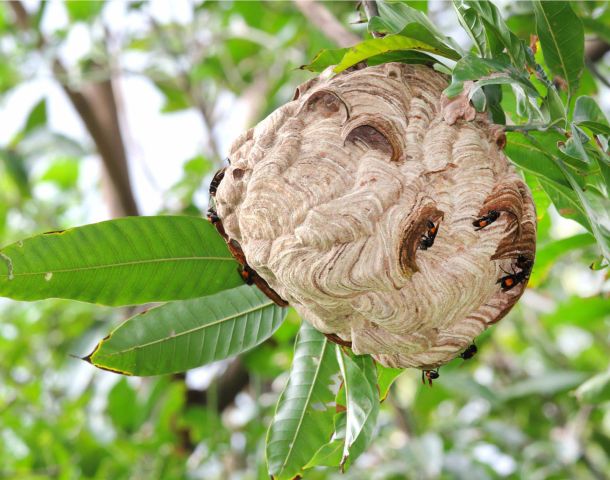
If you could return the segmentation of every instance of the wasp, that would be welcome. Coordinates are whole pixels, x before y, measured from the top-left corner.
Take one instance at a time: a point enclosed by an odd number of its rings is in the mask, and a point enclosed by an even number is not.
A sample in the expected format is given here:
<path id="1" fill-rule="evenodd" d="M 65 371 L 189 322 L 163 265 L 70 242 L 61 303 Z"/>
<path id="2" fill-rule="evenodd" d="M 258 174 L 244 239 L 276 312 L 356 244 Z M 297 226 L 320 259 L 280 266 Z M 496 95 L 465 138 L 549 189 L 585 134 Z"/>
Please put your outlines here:
<path id="1" fill-rule="evenodd" d="M 464 351 L 458 356 L 464 360 L 467 360 L 473 358 L 476 354 L 478 350 L 478 349 L 474 343 L 473 343 L 464 350 Z"/>
<path id="2" fill-rule="evenodd" d="M 502 291 L 505 292 L 509 291 L 517 285 L 523 282 L 529 278 L 529 270 L 523 270 L 510 274 L 507 272 L 507 275 L 502 277 L 495 282 L 501 284 Z"/>
<path id="3" fill-rule="evenodd" d="M 220 218 L 214 208 L 209 208 L 207 212 L 207 217 L 210 222 L 214 225 L 216 225 L 219 221 L 220 223 Z"/>
<path id="4" fill-rule="evenodd" d="M 221 182 L 224 177 L 226 169 L 226 167 L 221 169 L 214 175 L 214 176 L 210 184 L 209 192 L 210 196 L 214 197 Z"/>
<path id="5" fill-rule="evenodd" d="M 427 227 L 426 234 L 422 235 L 421 240 L 419 245 L 419 249 L 423 250 L 427 250 L 429 248 L 433 246 L 435 238 L 438 232 L 439 224 L 434 224 L 431 220 L 427 220 Z"/>
<path id="6" fill-rule="evenodd" d="M 500 278 L 496 283 L 500 283 L 503 291 L 505 292 L 511 290 L 515 286 L 529 279 L 533 263 L 532 259 L 524 255 L 519 255 L 515 262 L 515 266 L 520 270 L 512 273 L 504 272 L 508 274 Z"/>
<path id="7" fill-rule="evenodd" d="M 247 265 L 244 265 L 240 270 L 240 275 L 247 285 L 253 285 L 255 280 L 256 273 L 252 268 Z"/>
<path id="8" fill-rule="evenodd" d="M 432 387 L 433 381 L 433 380 L 438 379 L 440 375 L 439 374 L 438 369 L 434 370 L 422 370 L 422 382 L 425 386 L 426 382 L 426 378 L 427 379 L 430 387 Z"/>
<path id="9" fill-rule="evenodd" d="M 533 265 L 533 261 L 529 258 L 524 255 L 519 255 L 517 258 L 516 263 L 516 267 L 521 269 L 523 271 L 527 272 L 528 277 Z"/>
<path id="10" fill-rule="evenodd" d="M 475 231 L 481 230 L 497 220 L 500 216 L 500 212 L 496 210 L 491 210 L 484 216 L 479 218 L 472 222 L 472 224 L 475 228 Z"/>

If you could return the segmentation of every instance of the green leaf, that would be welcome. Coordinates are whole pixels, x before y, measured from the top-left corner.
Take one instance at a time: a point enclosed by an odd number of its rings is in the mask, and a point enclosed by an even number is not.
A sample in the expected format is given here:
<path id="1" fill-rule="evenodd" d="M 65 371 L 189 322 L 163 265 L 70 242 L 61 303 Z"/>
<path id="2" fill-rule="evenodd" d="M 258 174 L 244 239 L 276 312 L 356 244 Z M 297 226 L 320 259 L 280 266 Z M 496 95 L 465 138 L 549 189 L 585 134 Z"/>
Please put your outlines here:
<path id="1" fill-rule="evenodd" d="M 603 256 L 600 256 L 592 262 L 589 267 L 591 270 L 596 271 L 602 270 L 607 268 L 610 264 Z"/>
<path id="2" fill-rule="evenodd" d="M 544 148 L 532 142 L 525 136 L 519 133 L 513 132 L 507 132 L 507 138 L 506 153 L 515 164 L 526 171 L 530 172 L 538 177 L 565 187 L 569 187 L 569 183 L 560 169 L 547 154 Z"/>
<path id="3" fill-rule="evenodd" d="M 576 99 L 574 110 L 573 121 L 577 124 L 587 121 L 591 121 L 603 124 L 608 126 L 608 120 L 594 98 L 587 96 L 581 96 Z"/>
<path id="4" fill-rule="evenodd" d="M 187 109 L 191 107 L 192 105 L 187 93 L 182 89 L 177 87 L 173 82 L 165 80 L 163 81 L 156 81 L 155 84 L 165 98 L 165 102 L 161 110 L 162 113 L 170 113 Z"/>
<path id="5" fill-rule="evenodd" d="M 373 66 L 391 62 L 397 62 L 409 64 L 423 64 L 431 66 L 439 61 L 424 53 L 416 51 L 407 50 L 405 51 L 401 51 L 389 52 L 371 57 L 367 59 L 367 63 L 369 66 Z"/>
<path id="6" fill-rule="evenodd" d="M 537 248 L 535 264 L 530 276 L 529 285 L 532 287 L 538 287 L 548 276 L 553 266 L 561 256 L 576 250 L 585 248 L 596 243 L 593 236 L 587 233 L 583 233 L 551 242 Z"/>
<path id="7" fill-rule="evenodd" d="M 345 440 L 347 416 L 346 411 L 342 411 L 334 415 L 334 434 L 329 442 L 321 446 L 304 468 L 307 469 L 318 466 L 337 467 L 341 465 Z"/>
<path id="8" fill-rule="evenodd" d="M 342 467 L 349 460 L 352 465 L 355 460 L 368 446 L 372 440 L 377 418 L 379 411 L 379 396 L 377 390 L 377 373 L 373 359 L 368 355 L 357 356 L 353 359 L 348 355 L 344 353 L 340 346 L 336 346 L 337 360 L 343 376 L 346 396 L 347 410 L 345 443 L 341 463 Z"/>
<path id="9" fill-rule="evenodd" d="M 579 199 L 585 211 L 590 223 L 590 230 L 597 242 L 603 256 L 610 262 L 610 228 L 607 226 L 610 225 L 610 203 L 608 199 L 596 194 L 593 190 L 585 192 L 578 183 L 573 174 L 565 165 L 562 159 L 557 157 L 556 162 L 568 180 Z M 588 156 L 578 135 L 572 135 L 571 139 L 576 145 L 583 155 Z"/>
<path id="10" fill-rule="evenodd" d="M 129 319 L 103 339 L 86 359 L 97 367 L 128 375 L 148 376 L 179 372 L 237 355 L 258 345 L 271 336 L 284 320 L 287 310 L 278 306 L 255 287 L 243 286 L 197 299 L 173 302 L 148 310 Z"/>
<path id="11" fill-rule="evenodd" d="M 23 132 L 24 135 L 30 133 L 36 129 L 43 126 L 47 124 L 47 109 L 46 98 L 42 98 L 32 109 L 27 117 Z"/>
<path id="12" fill-rule="evenodd" d="M 567 116 L 566 109 L 555 87 L 551 86 L 548 90 L 547 96 L 543 100 L 542 109 L 548 116 L 544 119 L 548 125 L 553 125 L 561 122 L 565 123 L 566 118 Z"/>
<path id="13" fill-rule="evenodd" d="M 309 64 L 299 67 L 302 69 L 314 72 L 321 72 L 329 66 L 339 64 L 342 59 L 349 48 L 341 48 L 337 49 L 325 49 L 319 52 Z"/>
<path id="14" fill-rule="evenodd" d="M 490 48 L 489 41 L 483 20 L 475 10 L 468 7 L 466 3 L 462 0 L 453 0 L 453 5 L 458 15 L 459 22 L 469 35 L 473 41 L 478 51 L 480 56 L 490 58 L 492 55 L 492 51 L 496 51 L 496 48 Z"/>
<path id="15" fill-rule="evenodd" d="M 76 186 L 78 180 L 80 163 L 78 158 L 70 157 L 62 157 L 54 160 L 42 176 L 40 180 L 55 183 L 61 190 L 68 190 Z"/>
<path id="16" fill-rule="evenodd" d="M 539 97 L 539 94 L 535 87 L 523 73 L 515 69 L 509 62 L 507 57 L 503 55 L 493 59 L 487 59 L 478 57 L 472 54 L 468 54 L 458 61 L 454 67 L 452 74 L 452 84 L 443 92 L 450 98 L 455 96 L 461 92 L 463 82 L 471 80 L 477 80 L 476 87 L 480 88 L 487 85 L 508 84 L 512 85 L 516 83 L 520 85 L 526 94 L 535 98 Z"/>
<path id="17" fill-rule="evenodd" d="M 134 432 L 141 422 L 142 418 L 142 410 L 137 401 L 137 396 L 135 391 L 128 383 L 127 378 L 121 378 L 114 386 L 108 394 L 108 402 L 107 411 L 114 425 L 118 428 L 130 433 Z"/>
<path id="18" fill-rule="evenodd" d="M 508 132 L 507 139 L 506 153 L 515 164 L 536 176 L 543 188 L 562 216 L 575 220 L 593 233 L 593 229 L 588 212 L 583 203 L 583 198 L 574 189 L 573 182 L 578 185 L 578 181 L 564 165 L 558 157 L 560 153 L 555 145 L 562 136 L 549 130 L 548 132 L 532 132 L 526 136 L 519 133 Z"/>
<path id="19" fill-rule="evenodd" d="M 303 322 L 295 344 L 295 354 L 288 382 L 278 402 L 275 415 L 267 435 L 266 455 L 269 473 L 277 480 L 291 479 L 297 475 L 302 475 L 302 470 L 319 448 L 320 444 L 330 438 L 333 431 L 333 419 L 335 412 L 335 398 L 340 382 L 340 372 L 333 346 L 325 337 L 306 322 Z"/>
<path id="20" fill-rule="evenodd" d="M 83 21 L 87 22 L 91 21 L 100 13 L 104 6 L 105 2 L 104 0 L 89 0 L 85 1 L 81 0 L 65 0 L 65 6 L 69 16 L 72 21 Z"/>
<path id="21" fill-rule="evenodd" d="M 4 149 L 0 147 L 0 161 L 3 165 L 8 178 L 10 178 L 19 191 L 20 195 L 25 198 L 29 198 L 31 195 L 31 188 L 29 174 L 25 164 L 25 157 L 14 149 L 10 148 Z"/>
<path id="22" fill-rule="evenodd" d="M 534 62 L 532 56 L 527 50 L 523 42 L 513 33 L 510 30 L 504 21 L 497 7 L 491 1 L 464 0 L 464 4 L 477 12 L 481 19 L 485 28 L 486 33 L 487 45 L 494 59 L 504 49 L 514 67 L 522 70 L 525 65 L 533 66 Z"/>
<path id="23" fill-rule="evenodd" d="M 577 125 L 588 128 L 595 134 L 610 136 L 610 127 L 606 117 L 597 103 L 592 97 L 586 96 L 582 96 L 577 98 L 574 110 L 573 120 Z"/>
<path id="24" fill-rule="evenodd" d="M 406 371 L 405 369 L 394 368 L 386 367 L 377 362 L 377 383 L 379 391 L 379 398 L 382 403 L 387 397 L 390 391 L 391 386 L 398 377 Z"/>
<path id="25" fill-rule="evenodd" d="M 49 232 L 15 243 L 0 250 L 0 295 L 19 300 L 36 300 L 48 298 L 64 298 L 115 306 L 195 298 L 244 284 L 238 273 L 238 263 L 233 259 L 224 242 L 210 222 L 202 218 L 181 216 L 161 216 L 157 217 L 127 217 L 57 232 Z"/>
<path id="26" fill-rule="evenodd" d="M 554 74 L 559 76 L 567 82 L 569 97 L 576 90 L 579 79 L 584 67 L 584 29 L 581 21 L 573 11 L 569 3 L 564 1 L 543 2 L 538 0 L 534 3 L 537 33 L 539 37 L 546 64 Z"/>
<path id="27" fill-rule="evenodd" d="M 458 59 L 459 55 L 446 49 L 441 50 L 427 43 L 397 34 L 364 41 L 350 48 L 341 61 L 334 69 L 336 74 L 358 63 L 371 57 L 390 52 L 409 50 L 414 50 L 432 53 L 454 59 Z"/>
<path id="28" fill-rule="evenodd" d="M 591 226 L 587 214 L 574 190 L 570 187 L 566 187 L 557 183 L 551 182 L 544 178 L 539 178 L 540 183 L 544 190 L 551 200 L 560 215 L 566 218 L 576 221 L 591 232 Z"/>
<path id="29" fill-rule="evenodd" d="M 378 32 L 394 34 L 400 33 L 401 35 L 424 42 L 445 52 L 447 57 L 457 59 L 461 57 L 459 45 L 450 38 L 443 34 L 428 18 L 424 13 L 403 3 L 394 3 L 378 2 L 378 7 L 380 16 L 371 18 L 368 25 L 369 32 Z"/>
<path id="30" fill-rule="evenodd" d="M 584 298 L 576 296 L 562 302 L 556 307 L 555 311 L 541 316 L 540 321 L 544 328 L 553 329 L 560 325 L 569 325 L 591 330 L 602 328 L 607 318 L 610 314 L 610 302 L 601 296 L 596 296 Z"/>
<path id="31" fill-rule="evenodd" d="M 584 373 L 571 371 L 549 371 L 540 376 L 531 378 L 513 383 L 500 392 L 500 397 L 505 401 L 534 395 L 538 396 L 545 395 L 551 395 L 568 390 L 580 384 L 585 377 Z"/>
<path id="32" fill-rule="evenodd" d="M 597 404 L 609 401 L 610 399 L 610 369 L 608 371 L 598 374 L 589 379 L 576 389 L 575 394 L 578 400 L 583 403 L 593 404 Z"/>

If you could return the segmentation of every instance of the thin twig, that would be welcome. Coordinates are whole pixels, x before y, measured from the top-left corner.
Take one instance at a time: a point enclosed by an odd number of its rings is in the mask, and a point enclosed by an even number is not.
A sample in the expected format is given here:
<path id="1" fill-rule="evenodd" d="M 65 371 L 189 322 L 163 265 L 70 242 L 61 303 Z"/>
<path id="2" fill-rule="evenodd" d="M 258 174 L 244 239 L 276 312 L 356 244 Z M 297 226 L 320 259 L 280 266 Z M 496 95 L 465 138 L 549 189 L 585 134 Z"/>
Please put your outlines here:
<path id="1" fill-rule="evenodd" d="M 366 14 L 368 21 L 370 21 L 372 17 L 379 16 L 379 11 L 378 6 L 376 0 L 364 0 L 363 3 L 364 10 Z M 375 38 L 380 38 L 384 36 L 384 34 L 374 31 L 370 34 Z"/>

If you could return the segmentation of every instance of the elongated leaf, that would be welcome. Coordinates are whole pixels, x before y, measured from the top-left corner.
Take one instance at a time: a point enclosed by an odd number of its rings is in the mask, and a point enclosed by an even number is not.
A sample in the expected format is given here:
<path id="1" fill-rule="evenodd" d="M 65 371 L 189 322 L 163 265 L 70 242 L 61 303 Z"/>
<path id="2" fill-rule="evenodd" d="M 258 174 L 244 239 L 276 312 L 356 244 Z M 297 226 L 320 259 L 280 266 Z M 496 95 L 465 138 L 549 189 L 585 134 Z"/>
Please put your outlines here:
<path id="1" fill-rule="evenodd" d="M 485 27 L 487 43 L 493 57 L 500 53 L 503 47 L 515 68 L 522 69 L 525 65 L 534 66 L 533 56 L 527 50 L 523 42 L 513 33 L 510 30 L 504 21 L 497 7 L 491 1 L 464 0 L 464 4 L 476 12 L 480 17 Z"/>
<path id="2" fill-rule="evenodd" d="M 489 42 L 486 33 L 487 33 L 482 19 L 476 11 L 468 7 L 463 0 L 454 0 L 453 5 L 458 15 L 458 19 L 460 23 L 472 39 L 480 55 L 488 58 L 492 56 L 492 51 L 496 51 L 496 48 L 490 48 Z"/>
<path id="3" fill-rule="evenodd" d="M 507 139 L 506 152 L 510 159 L 521 168 L 543 179 L 557 184 L 562 186 L 569 187 L 569 183 L 562 172 L 548 156 L 546 151 L 541 147 L 533 143 L 525 136 L 519 133 L 507 132 Z"/>
<path id="4" fill-rule="evenodd" d="M 99 343 L 94 350 L 86 359 L 97 367 L 128 375 L 144 376 L 180 372 L 239 354 L 256 346 L 271 336 L 285 318 L 287 310 L 278 306 L 255 287 L 243 286 L 197 299 L 173 302 L 152 309 L 130 318 Z"/>
<path id="5" fill-rule="evenodd" d="M 504 401 L 534 395 L 552 395 L 562 391 L 568 390 L 582 383 L 586 375 L 580 372 L 570 371 L 558 371 L 554 372 L 547 372 L 543 375 L 514 383 L 499 393 Z"/>
<path id="6" fill-rule="evenodd" d="M 334 349 L 325 336 L 317 331 L 307 323 L 303 322 L 296 341 L 294 359 L 288 383 L 279 400 L 274 418 L 267 435 L 266 453 L 269 472 L 275 480 L 290 479 L 301 474 L 303 468 L 315 454 L 320 444 L 330 438 L 333 431 L 333 419 L 335 412 L 335 397 L 340 385 L 340 374 Z"/>
<path id="7" fill-rule="evenodd" d="M 318 466 L 335 467 L 340 467 L 343 456 L 343 452 L 345 441 L 347 416 L 346 411 L 341 411 L 334 416 L 334 434 L 329 442 L 321 446 L 312 458 L 304 468 L 307 469 Z"/>
<path id="8" fill-rule="evenodd" d="M 574 111 L 573 120 L 577 125 L 589 128 L 594 134 L 610 136 L 610 127 L 606 117 L 597 103 L 592 97 L 586 96 L 581 96 L 576 101 Z"/>
<path id="9" fill-rule="evenodd" d="M 566 109 L 555 87 L 552 84 L 548 89 L 547 95 L 543 101 L 542 108 L 545 114 L 545 121 L 548 125 L 561 124 L 561 126 L 565 126 L 565 122 L 567 114 Z"/>
<path id="10" fill-rule="evenodd" d="M 371 57 L 390 52 L 409 50 L 432 53 L 454 59 L 458 59 L 459 55 L 452 53 L 448 50 L 442 50 L 427 43 L 397 34 L 364 41 L 350 48 L 341 61 L 333 70 L 338 73 L 358 63 Z"/>
<path id="11" fill-rule="evenodd" d="M 439 61 L 425 53 L 409 50 L 404 51 L 388 52 L 371 57 L 367 59 L 367 65 L 373 66 L 391 62 L 398 62 L 410 64 L 423 64 L 432 65 Z M 344 55 L 350 48 L 341 49 L 323 50 L 316 56 L 310 64 L 299 67 L 302 69 L 317 72 L 321 72 L 330 66 L 340 63 Z"/>
<path id="12" fill-rule="evenodd" d="M 377 390 L 377 374 L 375 364 L 369 355 L 358 356 L 353 359 L 338 346 L 336 346 L 337 360 L 343 376 L 346 396 L 347 408 L 346 428 L 345 441 L 341 465 L 345 465 L 349 458 L 351 464 L 367 448 L 372 438 L 379 410 L 379 396 Z"/>
<path id="13" fill-rule="evenodd" d="M 561 169 L 568 180 L 579 199 L 585 211 L 590 223 L 591 228 L 591 232 L 594 236 L 601 250 L 602 255 L 610 262 L 610 201 L 590 190 L 586 192 L 581 188 L 574 176 L 565 166 L 561 158 L 556 158 L 556 163 Z M 578 135 L 573 135 L 571 139 L 573 140 L 583 155 L 587 155 Z"/>
<path id="14" fill-rule="evenodd" d="M 608 371 L 595 375 L 577 388 L 575 394 L 578 400 L 583 403 L 599 404 L 610 400 L 610 369 Z"/>
<path id="15" fill-rule="evenodd" d="M 534 1 L 536 20 L 536 27 L 545 60 L 551 71 L 562 78 L 567 82 L 569 96 L 575 91 L 584 67 L 584 29 L 581 21 L 571 8 L 569 2 L 561 1 L 546 2 Z"/>
<path id="16" fill-rule="evenodd" d="M 390 391 L 391 386 L 398 377 L 406 371 L 405 369 L 394 368 L 386 367 L 378 363 L 377 366 L 377 382 L 379 393 L 379 398 L 382 403 L 387 397 Z"/>
<path id="17" fill-rule="evenodd" d="M 440 64 L 440 61 L 422 52 L 409 50 L 404 51 L 399 51 L 389 52 L 371 57 L 367 59 L 367 63 L 369 66 L 373 66 L 391 62 L 397 62 L 409 64 L 425 64 L 431 66 L 435 64 Z"/>
<path id="18" fill-rule="evenodd" d="M 336 49 L 325 49 L 319 52 L 309 64 L 299 67 L 304 70 L 308 70 L 314 72 L 321 72 L 328 67 L 332 65 L 337 65 L 341 60 L 349 48 L 340 48 Z"/>
<path id="19" fill-rule="evenodd" d="M 574 109 L 573 121 L 577 124 L 586 121 L 591 121 L 608 125 L 608 121 L 605 115 L 597 103 L 595 99 L 589 96 L 581 96 L 577 98 Z"/>
<path id="20" fill-rule="evenodd" d="M 557 240 L 537 248 L 536 255 L 536 261 L 529 280 L 530 287 L 538 287 L 547 277 L 552 267 L 560 257 L 575 250 L 585 248 L 595 243 L 594 237 L 587 233 L 581 234 Z"/>
<path id="21" fill-rule="evenodd" d="M 500 84 L 513 84 L 517 83 L 521 85 L 527 95 L 536 98 L 540 96 L 535 87 L 523 73 L 515 69 L 510 63 L 508 57 L 501 55 L 493 59 L 484 59 L 471 54 L 468 54 L 457 62 L 452 72 L 452 84 L 443 92 L 449 97 L 453 97 L 461 92 L 463 82 L 470 80 L 477 80 L 477 88 L 487 85 Z"/>
<path id="22" fill-rule="evenodd" d="M 378 5 L 380 16 L 371 18 L 368 25 L 369 32 L 380 32 L 394 34 L 400 33 L 401 35 L 424 42 L 444 52 L 450 58 L 459 58 L 461 50 L 458 44 L 438 30 L 435 26 L 424 13 L 409 6 L 403 3 L 391 3 L 379 2 Z"/>
<path id="23" fill-rule="evenodd" d="M 560 153 L 552 143 L 557 141 L 551 132 L 539 132 L 536 136 L 532 135 L 527 136 L 509 132 L 507 136 L 506 153 L 515 164 L 536 176 L 544 190 L 558 210 L 561 215 L 574 220 L 578 222 L 590 231 L 593 231 L 586 211 L 579 197 L 573 189 L 571 182 L 566 177 L 562 168 L 560 168 L 552 154 L 553 152 Z M 537 140 L 542 140 L 546 142 L 544 145 Z"/>
<path id="24" fill-rule="evenodd" d="M 599 328 L 603 328 L 603 325 L 610 314 L 610 302 L 601 296 L 596 296 L 584 298 L 576 296 L 562 302 L 556 307 L 555 311 L 541 316 L 540 320 L 542 325 L 546 328 L 553 329 L 560 325 L 566 325 L 575 326 L 594 331 Z"/>
<path id="25" fill-rule="evenodd" d="M 36 300 L 48 298 L 64 298 L 115 306 L 195 298 L 244 284 L 237 271 L 238 265 L 229 252 L 223 240 L 207 220 L 195 217 L 162 216 L 123 218 L 57 232 L 43 234 L 15 243 L 0 250 L 0 295 L 20 300 Z"/>

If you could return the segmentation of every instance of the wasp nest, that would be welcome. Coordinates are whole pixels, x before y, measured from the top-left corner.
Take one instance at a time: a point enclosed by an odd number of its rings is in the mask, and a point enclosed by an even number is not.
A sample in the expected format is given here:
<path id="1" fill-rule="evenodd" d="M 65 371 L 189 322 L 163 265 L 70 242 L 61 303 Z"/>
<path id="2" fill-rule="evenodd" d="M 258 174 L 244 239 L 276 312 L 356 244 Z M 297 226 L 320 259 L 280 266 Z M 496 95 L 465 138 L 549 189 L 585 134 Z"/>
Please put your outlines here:
<path id="1" fill-rule="evenodd" d="M 504 136 L 462 99 L 449 101 L 441 95 L 447 84 L 446 78 L 428 67 L 392 63 L 315 78 L 298 87 L 295 98 L 235 141 L 226 170 L 215 178 L 213 186 L 217 210 L 212 217 L 235 255 L 246 266 L 244 274 L 279 303 L 288 302 L 311 324 L 337 342 L 350 344 L 356 354 L 370 353 L 385 366 L 433 369 L 456 357 L 487 327 L 503 318 L 524 291 L 535 252 L 535 210 L 529 190 L 502 153 Z"/>

